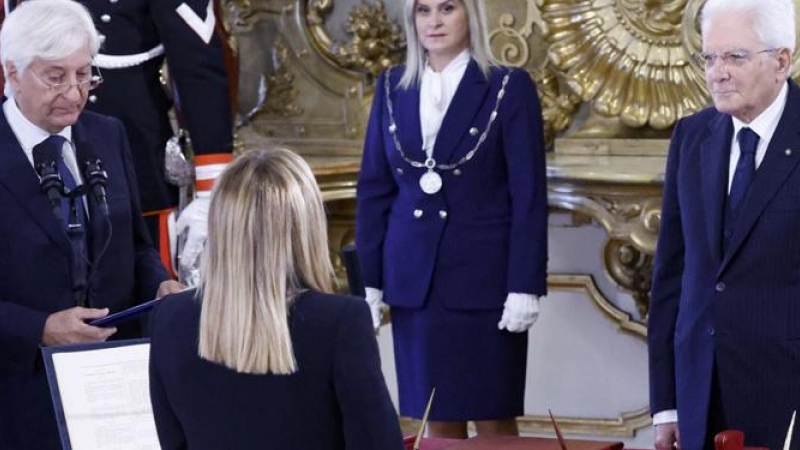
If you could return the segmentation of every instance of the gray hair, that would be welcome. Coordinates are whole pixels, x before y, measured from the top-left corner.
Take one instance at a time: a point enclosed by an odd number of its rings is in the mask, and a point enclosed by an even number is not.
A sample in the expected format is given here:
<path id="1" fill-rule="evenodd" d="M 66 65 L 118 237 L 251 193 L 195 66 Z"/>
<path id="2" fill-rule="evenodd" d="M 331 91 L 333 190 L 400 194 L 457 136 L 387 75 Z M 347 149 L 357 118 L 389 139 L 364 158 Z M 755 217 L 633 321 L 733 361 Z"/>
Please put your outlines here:
<path id="1" fill-rule="evenodd" d="M 89 11 L 78 2 L 70 0 L 30 0 L 21 3 L 6 17 L 0 30 L 0 61 L 3 66 L 4 73 L 8 78 L 8 64 L 13 64 L 18 72 L 24 72 L 34 59 L 53 60 L 64 58 L 85 47 L 89 48 L 92 58 L 99 52 L 100 38 Z M 5 84 L 5 96 L 10 97 L 14 94 L 9 83 Z"/>
<path id="2" fill-rule="evenodd" d="M 471 55 L 484 75 L 488 78 L 490 67 L 497 64 L 492 56 L 489 42 L 486 10 L 484 0 L 454 0 L 460 2 L 466 8 L 470 42 L 469 48 Z M 407 89 L 420 83 L 425 65 L 425 55 L 426 51 L 422 46 L 418 38 L 415 19 L 415 8 L 417 0 L 406 0 L 404 10 L 404 21 L 407 46 L 405 70 L 399 84 L 402 88 Z"/>
<path id="3" fill-rule="evenodd" d="M 793 0 L 708 0 L 702 9 L 701 22 L 701 29 L 704 35 L 710 23 L 717 15 L 727 13 L 740 13 L 748 15 L 752 20 L 755 30 L 763 44 L 771 48 L 788 48 L 790 53 L 794 53 L 796 42 L 795 8 Z"/>

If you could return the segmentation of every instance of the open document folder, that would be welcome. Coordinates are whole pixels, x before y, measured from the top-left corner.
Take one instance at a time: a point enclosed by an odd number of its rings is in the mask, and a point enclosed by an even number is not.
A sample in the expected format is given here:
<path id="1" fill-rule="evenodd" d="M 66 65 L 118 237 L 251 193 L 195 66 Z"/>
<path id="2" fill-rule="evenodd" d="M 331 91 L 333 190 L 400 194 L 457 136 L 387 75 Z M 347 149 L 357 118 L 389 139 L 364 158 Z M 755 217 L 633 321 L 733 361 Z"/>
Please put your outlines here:
<path id="1" fill-rule="evenodd" d="M 158 449 L 159 445 L 149 395 L 149 380 L 148 369 L 150 344 L 147 339 L 132 340 L 78 345 L 42 347 L 46 370 L 63 449 L 68 450 L 125 450 Z"/>

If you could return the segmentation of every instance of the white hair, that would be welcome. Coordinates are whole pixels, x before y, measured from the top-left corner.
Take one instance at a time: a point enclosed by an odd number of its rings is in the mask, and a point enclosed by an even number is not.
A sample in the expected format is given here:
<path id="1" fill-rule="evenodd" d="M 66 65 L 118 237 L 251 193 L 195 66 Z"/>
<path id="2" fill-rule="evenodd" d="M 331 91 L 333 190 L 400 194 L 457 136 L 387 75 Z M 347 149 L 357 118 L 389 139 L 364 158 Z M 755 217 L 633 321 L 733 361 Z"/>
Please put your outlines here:
<path id="1" fill-rule="evenodd" d="M 751 18 L 756 32 L 764 45 L 773 48 L 787 48 L 793 54 L 796 46 L 795 10 L 793 0 L 708 0 L 702 9 L 701 22 L 701 30 L 704 35 L 710 23 L 718 14 L 733 13 L 740 13 L 745 14 Z"/>
<path id="2" fill-rule="evenodd" d="M 100 45 L 100 38 L 89 11 L 78 2 L 70 0 L 29 0 L 23 2 L 6 17 L 0 30 L 0 61 L 7 79 L 9 63 L 13 64 L 18 72 L 23 73 L 34 59 L 53 60 L 64 58 L 83 48 L 88 48 L 93 58 L 98 53 Z M 8 97 L 13 97 L 13 91 L 7 81 L 4 94 Z"/>
<path id="3" fill-rule="evenodd" d="M 486 11 L 484 0 L 454 0 L 460 2 L 465 8 L 467 14 L 471 57 L 475 60 L 483 74 L 488 78 L 490 67 L 497 64 L 492 56 L 489 43 Z M 406 0 L 404 10 L 404 20 L 406 39 L 407 44 L 405 70 L 399 84 L 402 88 L 407 89 L 412 86 L 420 83 L 425 66 L 425 55 L 426 51 L 420 42 L 417 33 L 415 17 L 416 13 L 415 9 L 417 0 Z"/>

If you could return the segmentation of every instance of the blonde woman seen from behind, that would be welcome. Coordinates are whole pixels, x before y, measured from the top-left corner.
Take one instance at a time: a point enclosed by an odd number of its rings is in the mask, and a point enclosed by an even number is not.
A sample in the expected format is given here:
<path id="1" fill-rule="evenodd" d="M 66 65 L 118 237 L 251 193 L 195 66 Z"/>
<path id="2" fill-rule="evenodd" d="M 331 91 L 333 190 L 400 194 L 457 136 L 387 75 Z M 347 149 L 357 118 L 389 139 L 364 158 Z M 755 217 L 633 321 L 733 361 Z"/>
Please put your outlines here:
<path id="1" fill-rule="evenodd" d="M 203 255 L 201 288 L 166 298 L 153 314 L 150 377 L 151 398 L 160 441 L 163 449 L 258 448 L 264 446 L 292 449 L 402 449 L 402 440 L 396 415 L 381 372 L 378 351 L 367 306 L 357 299 L 330 294 L 332 269 L 328 254 L 325 214 L 321 196 L 309 166 L 297 155 L 285 149 L 252 151 L 235 160 L 218 181 L 210 204 L 208 245 Z"/>

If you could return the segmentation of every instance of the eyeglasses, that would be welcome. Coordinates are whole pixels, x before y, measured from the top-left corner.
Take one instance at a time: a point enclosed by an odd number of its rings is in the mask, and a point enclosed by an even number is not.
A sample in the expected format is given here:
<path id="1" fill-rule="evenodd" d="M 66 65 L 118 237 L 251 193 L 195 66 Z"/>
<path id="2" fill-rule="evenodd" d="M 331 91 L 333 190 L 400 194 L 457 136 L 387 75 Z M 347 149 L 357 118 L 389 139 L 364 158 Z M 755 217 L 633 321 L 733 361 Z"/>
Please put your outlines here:
<path id="1" fill-rule="evenodd" d="M 41 75 L 31 72 L 48 90 L 56 94 L 66 94 L 72 87 L 76 87 L 79 91 L 86 92 L 95 89 L 103 82 L 103 78 L 99 73 L 90 75 L 77 75 L 77 82 L 71 83 L 60 81 L 65 77 L 61 76 L 48 76 L 43 78 Z"/>
<path id="2" fill-rule="evenodd" d="M 694 54 L 694 58 L 698 64 L 706 69 L 709 69 L 713 67 L 718 59 L 722 61 L 723 65 L 730 67 L 740 67 L 751 60 L 753 56 L 758 54 L 775 52 L 781 50 L 778 48 L 770 48 L 759 51 L 751 52 L 744 50 L 736 50 L 725 52 L 719 54 L 702 52 Z"/>

